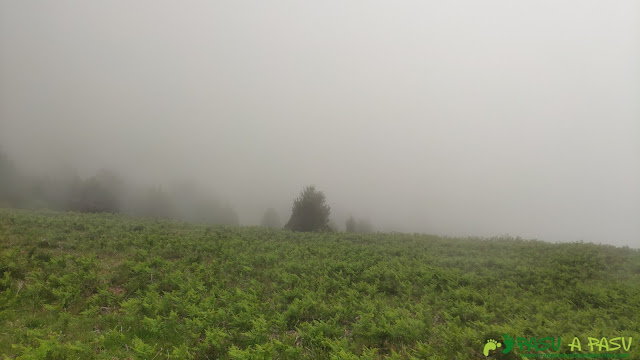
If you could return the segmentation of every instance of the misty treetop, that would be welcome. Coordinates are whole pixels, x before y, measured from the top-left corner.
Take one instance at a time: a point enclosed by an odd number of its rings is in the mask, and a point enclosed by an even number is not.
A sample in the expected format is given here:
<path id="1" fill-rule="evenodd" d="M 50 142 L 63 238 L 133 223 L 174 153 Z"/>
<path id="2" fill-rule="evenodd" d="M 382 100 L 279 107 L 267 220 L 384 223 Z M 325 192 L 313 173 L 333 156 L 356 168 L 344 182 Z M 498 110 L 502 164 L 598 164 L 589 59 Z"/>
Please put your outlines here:
<path id="1" fill-rule="evenodd" d="M 282 227 L 280 218 L 276 210 L 272 208 L 270 208 L 266 210 L 264 214 L 261 222 L 261 226 L 274 229 L 278 229 Z"/>
<path id="2" fill-rule="evenodd" d="M 285 226 L 288 230 L 309 232 L 313 231 L 326 231 L 330 230 L 329 222 L 330 208 L 326 203 L 325 196 L 323 192 L 316 190 L 315 185 L 311 185 L 304 188 L 301 192 L 298 198 L 294 200 L 291 217 Z"/>
<path id="3" fill-rule="evenodd" d="M 370 221 L 363 219 L 356 220 L 353 216 L 350 216 L 345 223 L 346 228 L 346 232 L 355 233 L 374 233 L 374 228 Z"/>
<path id="4" fill-rule="evenodd" d="M 349 232 L 356 232 L 356 222 L 353 216 L 350 216 L 347 220 L 345 226 L 346 224 L 346 231 Z"/>

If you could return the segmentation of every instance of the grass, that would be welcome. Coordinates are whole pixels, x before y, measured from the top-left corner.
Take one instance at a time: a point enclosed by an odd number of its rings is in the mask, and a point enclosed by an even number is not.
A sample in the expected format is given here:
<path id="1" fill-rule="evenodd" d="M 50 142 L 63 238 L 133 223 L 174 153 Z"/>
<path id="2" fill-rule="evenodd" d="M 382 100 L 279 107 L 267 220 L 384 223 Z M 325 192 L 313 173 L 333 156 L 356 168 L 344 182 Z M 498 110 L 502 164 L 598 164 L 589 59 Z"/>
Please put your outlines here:
<path id="1" fill-rule="evenodd" d="M 0 353 L 4 359 L 301 359 L 382 359 L 486 359 L 482 352 L 488 338 L 504 342 L 504 333 L 520 340 L 510 353 L 492 352 L 489 358 L 516 359 L 527 353 L 571 354 L 569 345 L 576 336 L 582 342 L 582 353 L 629 354 L 629 358 L 640 358 L 638 347 L 634 342 L 629 350 L 589 349 L 588 338 L 626 337 L 640 342 L 640 252 L 634 249 L 581 243 L 554 244 L 503 237 L 488 239 L 456 238 L 403 234 L 296 233 L 253 227 L 210 226 L 132 218 L 119 215 L 36 212 L 0 209 Z M 560 350 L 526 347 L 523 339 L 561 338 Z"/>

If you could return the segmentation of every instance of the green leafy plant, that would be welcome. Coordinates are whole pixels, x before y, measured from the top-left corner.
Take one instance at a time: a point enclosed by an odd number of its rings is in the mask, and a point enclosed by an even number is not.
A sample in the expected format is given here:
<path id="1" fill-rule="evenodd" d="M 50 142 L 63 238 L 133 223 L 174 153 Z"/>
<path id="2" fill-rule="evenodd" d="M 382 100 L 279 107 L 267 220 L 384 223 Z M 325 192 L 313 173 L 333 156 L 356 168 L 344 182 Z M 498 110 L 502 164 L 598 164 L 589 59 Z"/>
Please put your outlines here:
<path id="1" fill-rule="evenodd" d="M 624 336 L 640 339 L 636 314 L 640 313 L 640 252 L 634 249 L 578 243 L 553 244 L 505 237 L 482 239 L 455 239 L 424 235 L 394 234 L 308 233 L 250 227 L 215 226 L 139 219 L 113 214 L 86 214 L 0 210 L 0 352 L 5 358 L 30 359 L 266 359 L 411 359 L 482 359 L 486 339 L 500 339 L 504 334 L 527 337 L 560 336 L 565 342 L 577 337 L 604 337 Z M 518 346 L 503 359 L 521 358 Z M 629 358 L 640 358 L 634 339 Z"/>

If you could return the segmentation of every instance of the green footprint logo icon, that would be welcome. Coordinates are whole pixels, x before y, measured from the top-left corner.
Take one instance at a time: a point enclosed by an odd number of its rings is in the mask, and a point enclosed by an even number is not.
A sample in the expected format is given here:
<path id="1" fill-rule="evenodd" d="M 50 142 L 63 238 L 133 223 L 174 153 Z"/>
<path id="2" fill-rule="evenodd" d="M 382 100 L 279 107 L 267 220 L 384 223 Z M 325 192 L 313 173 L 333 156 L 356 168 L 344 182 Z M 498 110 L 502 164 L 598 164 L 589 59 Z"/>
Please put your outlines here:
<path id="1" fill-rule="evenodd" d="M 505 334 L 503 335 L 504 339 L 505 347 L 502 352 L 504 354 L 506 354 L 510 352 L 515 344 L 515 340 L 507 334 Z"/>
<path id="2" fill-rule="evenodd" d="M 485 345 L 483 350 L 483 354 L 486 356 L 490 355 L 489 354 L 489 351 L 496 350 L 497 348 L 502 346 L 502 344 L 493 339 L 489 339 Z"/>

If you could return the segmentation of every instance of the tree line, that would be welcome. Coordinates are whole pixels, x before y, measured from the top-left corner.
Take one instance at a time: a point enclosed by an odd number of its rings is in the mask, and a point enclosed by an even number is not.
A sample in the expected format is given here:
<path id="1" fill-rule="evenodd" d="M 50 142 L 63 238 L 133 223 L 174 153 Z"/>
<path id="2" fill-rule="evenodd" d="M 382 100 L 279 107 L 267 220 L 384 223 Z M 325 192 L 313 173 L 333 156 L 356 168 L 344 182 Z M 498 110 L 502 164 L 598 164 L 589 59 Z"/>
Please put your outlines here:
<path id="1" fill-rule="evenodd" d="M 166 189 L 161 186 L 135 186 L 126 182 L 117 172 L 110 170 L 100 170 L 92 176 L 84 178 L 76 174 L 68 173 L 56 176 L 39 176 L 22 174 L 12 161 L 4 153 L 0 152 L 0 207 L 9 207 L 29 209 L 40 209 L 45 208 L 60 211 L 70 211 L 90 213 L 123 213 L 131 215 L 161 219 L 174 219 L 192 222 L 235 225 L 239 224 L 239 218 L 235 210 L 228 204 L 218 199 L 191 182 L 177 183 Z"/>
<path id="2" fill-rule="evenodd" d="M 59 211 L 71 211 L 89 213 L 122 213 L 131 215 L 161 219 L 173 219 L 201 223 L 235 225 L 239 224 L 238 214 L 229 204 L 221 201 L 191 182 L 185 182 L 174 184 L 167 189 L 160 186 L 134 186 L 126 182 L 117 172 L 110 170 L 100 170 L 92 176 L 83 178 L 77 175 L 68 173 L 62 176 L 29 176 L 20 172 L 12 161 L 0 150 L 0 207 L 9 207 L 31 209 L 46 208 Z M 294 199 L 290 218 L 283 226 L 276 210 L 272 208 L 266 209 L 260 225 L 270 228 L 306 232 L 329 231 L 338 231 L 337 226 L 330 221 L 331 210 L 322 191 L 317 190 L 313 184 L 304 188 L 298 197 Z M 361 233 L 373 232 L 373 226 L 367 221 L 350 216 L 345 222 L 346 232 Z"/>

